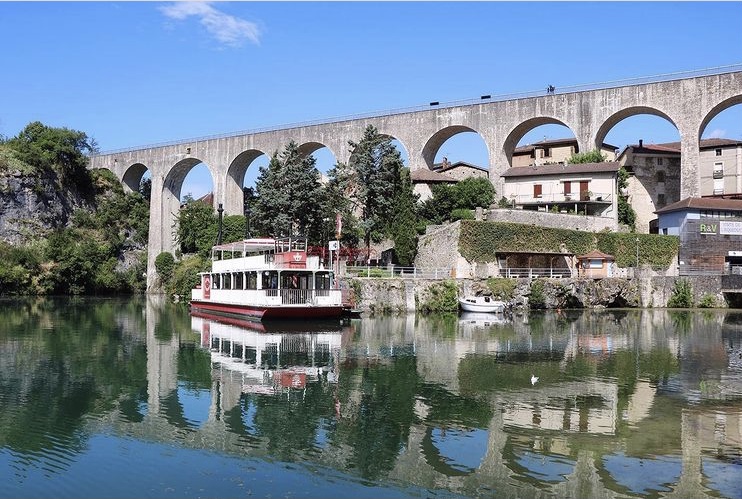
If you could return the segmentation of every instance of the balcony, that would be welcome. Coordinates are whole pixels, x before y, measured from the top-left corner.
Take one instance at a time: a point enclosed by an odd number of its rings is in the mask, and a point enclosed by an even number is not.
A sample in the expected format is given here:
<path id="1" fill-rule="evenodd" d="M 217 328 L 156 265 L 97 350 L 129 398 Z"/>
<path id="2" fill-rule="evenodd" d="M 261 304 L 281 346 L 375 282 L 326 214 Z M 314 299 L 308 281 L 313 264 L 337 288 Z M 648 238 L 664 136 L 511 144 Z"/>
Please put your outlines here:
<path id="1" fill-rule="evenodd" d="M 569 194 L 561 193 L 544 194 L 538 197 L 533 196 L 533 193 L 517 195 L 510 195 L 509 200 L 512 208 L 534 211 L 542 211 L 560 213 L 579 213 L 584 215 L 599 216 L 603 216 L 603 212 L 613 204 L 613 195 L 610 193 L 591 192 L 589 196 L 586 192 Z"/>

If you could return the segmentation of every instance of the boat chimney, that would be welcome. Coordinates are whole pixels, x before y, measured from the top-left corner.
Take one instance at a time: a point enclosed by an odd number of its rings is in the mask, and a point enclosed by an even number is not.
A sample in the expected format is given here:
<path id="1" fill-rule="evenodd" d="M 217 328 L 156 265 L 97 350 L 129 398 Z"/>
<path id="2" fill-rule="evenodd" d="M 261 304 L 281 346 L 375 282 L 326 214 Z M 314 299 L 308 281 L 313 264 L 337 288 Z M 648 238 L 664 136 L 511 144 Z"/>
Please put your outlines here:
<path id="1" fill-rule="evenodd" d="M 219 245 L 222 243 L 222 232 L 223 210 L 224 212 L 222 203 L 218 203 L 218 229 L 217 240 L 216 244 Z"/>

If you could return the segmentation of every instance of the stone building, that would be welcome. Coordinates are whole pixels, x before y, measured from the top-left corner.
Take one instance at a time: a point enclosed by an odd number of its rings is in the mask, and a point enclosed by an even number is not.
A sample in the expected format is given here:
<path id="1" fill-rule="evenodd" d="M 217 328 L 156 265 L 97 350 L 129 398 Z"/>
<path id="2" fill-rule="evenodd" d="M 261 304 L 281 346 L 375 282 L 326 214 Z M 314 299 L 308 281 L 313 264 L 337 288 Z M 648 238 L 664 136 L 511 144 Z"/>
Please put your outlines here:
<path id="1" fill-rule="evenodd" d="M 576 138 L 572 137 L 571 138 L 551 139 L 545 139 L 535 143 L 517 147 L 514 149 L 511 163 L 512 167 L 519 167 L 538 166 L 552 164 L 563 164 L 574 154 L 579 152 Z M 603 143 L 601 149 L 606 161 L 614 161 L 616 158 L 616 147 L 609 144 Z"/>
<path id="2" fill-rule="evenodd" d="M 637 214 L 636 231 L 646 233 L 657 233 L 657 223 L 654 212 L 680 200 L 680 175 L 681 155 L 679 142 L 656 144 L 644 144 L 641 139 L 638 145 L 627 146 L 616 159 L 631 175 L 628 190 L 629 202 Z M 742 197 L 742 142 L 729 139 L 702 139 L 700 143 L 700 160 L 699 164 L 700 184 L 700 196 Z"/>
<path id="3" fill-rule="evenodd" d="M 442 162 L 434 165 L 432 170 L 424 169 L 419 169 L 411 171 L 411 179 L 413 186 L 413 193 L 419 195 L 419 200 L 422 202 L 432 197 L 431 186 L 435 184 L 454 184 L 467 178 L 488 178 L 488 169 L 462 161 L 451 163 L 444 157 Z"/>
<path id="4" fill-rule="evenodd" d="M 516 167 L 508 169 L 501 175 L 504 180 L 502 194 L 512 205 L 516 209 L 535 211 L 582 214 L 612 219 L 617 223 L 617 174 L 620 165 L 616 162 L 603 162 L 568 165 L 550 165 L 527 167 Z"/>

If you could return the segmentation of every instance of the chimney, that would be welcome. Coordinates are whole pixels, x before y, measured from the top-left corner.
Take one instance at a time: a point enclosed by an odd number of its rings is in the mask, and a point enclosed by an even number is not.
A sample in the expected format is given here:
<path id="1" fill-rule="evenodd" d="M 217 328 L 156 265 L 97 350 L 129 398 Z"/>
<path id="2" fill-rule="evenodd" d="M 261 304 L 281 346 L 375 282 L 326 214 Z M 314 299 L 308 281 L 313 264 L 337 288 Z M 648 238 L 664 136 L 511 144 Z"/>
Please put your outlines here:
<path id="1" fill-rule="evenodd" d="M 643 146 L 643 139 L 639 139 L 639 148 L 642 148 Z"/>

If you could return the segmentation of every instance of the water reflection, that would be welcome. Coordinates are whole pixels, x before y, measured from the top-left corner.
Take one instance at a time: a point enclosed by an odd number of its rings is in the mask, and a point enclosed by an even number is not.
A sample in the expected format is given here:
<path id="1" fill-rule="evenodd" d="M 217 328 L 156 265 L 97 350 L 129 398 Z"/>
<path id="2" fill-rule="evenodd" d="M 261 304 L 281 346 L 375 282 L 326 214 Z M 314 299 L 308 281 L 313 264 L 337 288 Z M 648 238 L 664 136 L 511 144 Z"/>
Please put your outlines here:
<path id="1" fill-rule="evenodd" d="M 258 463 L 276 475 L 291 465 L 293 480 L 253 484 L 252 494 L 335 496 L 341 483 L 346 496 L 359 494 L 370 486 L 383 486 L 382 495 L 452 495 L 493 497 L 742 497 L 739 475 L 742 470 L 742 314 L 734 311 L 672 312 L 659 310 L 518 314 L 505 320 L 465 317 L 385 317 L 296 328 L 296 323 L 263 327 L 188 316 L 186 311 L 149 297 L 144 303 L 107 300 L 74 302 L 34 301 L 0 302 L 0 419 L 0 461 L 17 477 L 0 486 L 0 495 L 17 493 L 37 468 L 49 477 L 102 486 L 88 495 L 110 496 L 100 477 L 118 470 L 127 457 L 113 444 L 106 459 L 84 472 L 76 466 L 104 436 L 168 445 L 167 455 L 184 455 L 189 448 L 231 458 L 254 470 Z M 242 495 L 223 484 L 232 481 L 199 475 L 199 466 L 213 458 L 200 453 L 201 463 L 180 471 L 196 478 L 200 489 L 178 495 Z M 151 495 L 153 484 L 145 481 L 140 493 L 128 489 L 129 495 Z M 167 456 L 155 450 L 147 459 L 154 466 Z M 177 476 L 151 478 L 176 488 Z"/>

